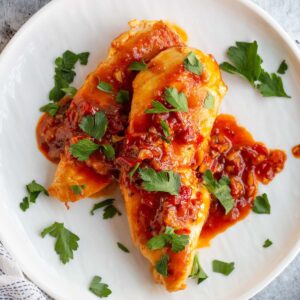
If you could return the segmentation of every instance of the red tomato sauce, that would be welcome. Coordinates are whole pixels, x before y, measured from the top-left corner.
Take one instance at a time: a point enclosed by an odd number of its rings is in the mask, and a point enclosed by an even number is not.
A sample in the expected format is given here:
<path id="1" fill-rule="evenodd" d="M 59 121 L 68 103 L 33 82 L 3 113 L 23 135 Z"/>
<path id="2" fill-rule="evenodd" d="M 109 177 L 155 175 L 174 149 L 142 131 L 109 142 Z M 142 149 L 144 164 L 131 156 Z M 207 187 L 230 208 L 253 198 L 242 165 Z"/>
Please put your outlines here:
<path id="1" fill-rule="evenodd" d="M 300 144 L 295 146 L 292 148 L 292 153 L 295 158 L 300 158 Z"/>
<path id="2" fill-rule="evenodd" d="M 251 209 L 258 190 L 258 183 L 268 184 L 274 177 L 278 173 L 283 169 L 286 159 L 286 153 L 280 150 L 270 150 L 262 143 L 256 142 L 248 131 L 237 124 L 235 118 L 229 115 L 219 115 L 214 124 L 211 135 L 208 152 L 201 167 L 201 171 L 211 169 L 214 174 L 215 178 L 219 179 L 223 176 L 230 177 L 230 182 L 231 194 L 235 202 L 235 206 L 228 215 L 225 215 L 225 211 L 219 201 L 213 198 L 212 201 L 208 218 L 203 228 L 200 238 L 199 245 L 204 246 L 208 245 L 211 239 L 248 215 Z M 201 173 L 198 177 L 202 178 Z"/>

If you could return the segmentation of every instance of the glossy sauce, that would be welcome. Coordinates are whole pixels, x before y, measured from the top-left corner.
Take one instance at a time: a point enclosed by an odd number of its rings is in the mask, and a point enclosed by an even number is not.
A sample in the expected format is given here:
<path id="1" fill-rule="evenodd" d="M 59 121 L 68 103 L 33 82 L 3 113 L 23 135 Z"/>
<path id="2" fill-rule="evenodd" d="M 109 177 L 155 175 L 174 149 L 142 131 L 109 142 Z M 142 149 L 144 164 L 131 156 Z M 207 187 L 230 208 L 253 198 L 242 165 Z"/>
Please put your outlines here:
<path id="1" fill-rule="evenodd" d="M 238 125 L 234 117 L 227 115 L 219 115 L 216 120 L 213 127 L 209 147 L 209 151 L 204 160 L 201 170 L 211 169 L 217 179 L 219 179 L 224 175 L 229 177 L 231 181 L 230 187 L 232 196 L 235 201 L 235 206 L 227 216 L 224 209 L 216 199 L 212 199 L 209 215 L 201 234 L 199 244 L 201 246 L 207 246 L 212 238 L 244 218 L 248 215 L 251 209 L 258 190 L 258 181 L 266 184 L 270 182 L 278 172 L 283 169 L 286 158 L 285 152 L 278 150 L 269 150 L 264 144 L 256 142 L 248 131 L 244 128 Z M 199 174 L 200 179 L 203 177 Z"/>
<path id="2" fill-rule="evenodd" d="M 300 158 L 300 144 L 295 146 L 292 148 L 292 153 L 295 158 Z"/>

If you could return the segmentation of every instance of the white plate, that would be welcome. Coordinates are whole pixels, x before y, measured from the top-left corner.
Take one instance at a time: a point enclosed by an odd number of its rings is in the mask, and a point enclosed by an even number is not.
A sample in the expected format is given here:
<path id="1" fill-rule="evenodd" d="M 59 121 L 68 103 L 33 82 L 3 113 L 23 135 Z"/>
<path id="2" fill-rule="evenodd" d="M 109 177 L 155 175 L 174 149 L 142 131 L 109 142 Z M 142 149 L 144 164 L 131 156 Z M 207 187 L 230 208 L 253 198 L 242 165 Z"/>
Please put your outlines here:
<path id="1" fill-rule="evenodd" d="M 267 15 L 255 6 L 245 1 L 229 0 L 222 1 L 214 0 L 121 0 L 63 0 L 52 2 L 35 15 L 16 35 L 0 57 L 0 227 L 1 239 L 20 264 L 26 274 L 43 289 L 57 299 L 96 299 L 88 290 L 88 285 L 93 275 L 100 275 L 113 291 L 110 299 L 146 300 L 151 299 L 245 299 L 252 296 L 274 278 L 295 257 L 300 245 L 300 222 L 299 195 L 300 161 L 293 158 L 290 154 L 291 147 L 300 142 L 299 124 L 300 120 L 300 58 L 295 45 L 281 28 Z M 111 40 L 121 32 L 127 30 L 127 21 L 134 18 L 143 19 L 166 19 L 176 22 L 186 30 L 190 37 L 189 44 L 213 54 L 219 62 L 225 60 L 225 50 L 237 40 L 248 41 L 257 40 L 267 70 L 275 71 L 282 59 L 286 59 L 289 66 L 287 74 L 283 76 L 287 92 L 292 96 L 292 100 L 280 99 L 264 99 L 243 80 L 235 76 L 224 74 L 224 79 L 230 88 L 221 111 L 234 114 L 242 124 L 247 127 L 257 140 L 265 141 L 268 146 L 283 148 L 289 153 L 286 168 L 270 185 L 261 188 L 261 192 L 267 191 L 272 204 L 272 214 L 268 216 L 251 214 L 248 218 L 215 239 L 210 248 L 200 250 L 201 262 L 210 278 L 198 286 L 190 279 L 186 291 L 170 294 L 152 281 L 147 263 L 132 245 L 125 215 L 105 221 L 98 214 L 93 217 L 88 213 L 94 200 L 90 199 L 72 205 L 69 211 L 58 201 L 43 197 L 25 213 L 19 209 L 19 203 L 25 194 L 24 186 L 33 179 L 46 185 L 50 183 L 55 167 L 45 159 L 37 149 L 35 139 L 35 127 L 40 114 L 38 108 L 47 102 L 48 92 L 53 83 L 53 60 L 68 48 L 76 52 L 87 51 L 91 52 L 88 66 L 78 68 L 75 85 L 79 87 L 87 74 L 104 58 Z M 43 239 L 39 236 L 40 231 L 55 221 L 64 222 L 66 226 L 80 236 L 80 248 L 75 253 L 75 259 L 66 265 L 61 264 L 53 248 L 54 240 L 50 236 Z M 218 259 L 235 262 L 236 268 L 230 276 L 226 277 L 212 272 L 210 262 L 214 259 Z M 129 246 L 131 253 L 126 255 L 116 247 L 117 240 Z M 275 245 L 267 249 L 261 247 L 266 238 L 273 240 Z M 124 213 L 124 208 L 120 200 L 117 205 Z"/>

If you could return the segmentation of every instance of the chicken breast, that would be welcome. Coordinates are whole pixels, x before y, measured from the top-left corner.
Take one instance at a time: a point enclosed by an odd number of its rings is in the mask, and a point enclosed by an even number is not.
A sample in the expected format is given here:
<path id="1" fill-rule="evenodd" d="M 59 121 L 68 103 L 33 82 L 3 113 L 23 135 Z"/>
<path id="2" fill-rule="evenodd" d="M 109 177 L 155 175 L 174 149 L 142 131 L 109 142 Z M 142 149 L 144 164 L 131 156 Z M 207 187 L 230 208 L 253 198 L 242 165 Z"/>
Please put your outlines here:
<path id="1" fill-rule="evenodd" d="M 191 270 L 194 254 L 200 233 L 209 211 L 210 195 L 204 186 L 199 183 L 195 170 L 200 163 L 207 148 L 207 141 L 222 99 L 228 89 L 222 80 L 218 65 L 213 57 L 198 50 L 185 47 L 175 47 L 159 53 L 148 65 L 148 69 L 139 73 L 133 82 L 133 96 L 128 129 L 121 154 L 117 160 L 121 170 L 120 186 L 124 199 L 133 240 L 143 254 L 150 262 L 154 278 L 157 282 L 161 283 L 170 291 L 176 291 L 185 288 L 185 281 Z M 181 248 L 175 245 L 181 239 Z"/>
<path id="2" fill-rule="evenodd" d="M 54 162 L 59 162 L 53 183 L 49 187 L 50 195 L 62 201 L 75 201 L 89 196 L 93 193 L 97 192 L 119 176 L 113 159 L 107 158 L 103 151 L 95 151 L 86 161 L 80 161 L 69 155 L 65 155 L 74 141 L 87 138 L 99 145 L 111 145 L 117 157 L 128 122 L 132 90 L 132 81 L 138 72 L 129 68 L 135 62 L 144 64 L 151 60 L 155 55 L 168 48 L 185 44 L 186 36 L 183 30 L 176 26 L 163 21 L 133 21 L 129 22 L 131 29 L 113 40 L 107 58 L 87 78 L 85 82 L 76 94 L 73 100 L 68 102 L 69 107 L 64 106 L 54 118 L 44 115 L 38 125 L 37 130 L 37 138 L 39 146 L 50 160 Z M 99 111 L 104 112 L 108 121 L 107 129 L 104 136 L 99 139 L 94 139 L 81 130 L 79 124 L 85 116 L 93 116 Z M 80 185 L 84 179 L 84 187 L 81 194 L 73 195 L 70 185 Z M 84 176 L 78 171 L 86 168 L 90 168 L 89 174 L 94 176 Z M 102 89 L 97 86 L 101 82 L 109 86 L 109 90 Z M 125 94 L 125 100 L 118 99 L 119 92 Z M 97 177 L 97 181 L 92 180 Z"/>

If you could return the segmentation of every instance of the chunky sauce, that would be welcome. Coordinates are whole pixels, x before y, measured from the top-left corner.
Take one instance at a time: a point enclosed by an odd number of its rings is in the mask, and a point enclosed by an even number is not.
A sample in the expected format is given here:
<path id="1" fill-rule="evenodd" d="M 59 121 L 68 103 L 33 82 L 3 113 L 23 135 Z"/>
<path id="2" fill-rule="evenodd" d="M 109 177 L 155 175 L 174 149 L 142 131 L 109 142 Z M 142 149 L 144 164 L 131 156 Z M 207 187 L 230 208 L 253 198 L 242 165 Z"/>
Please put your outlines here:
<path id="1" fill-rule="evenodd" d="M 251 135 L 245 128 L 238 126 L 234 117 L 227 115 L 219 115 L 216 120 L 211 134 L 210 147 L 209 151 L 205 158 L 200 170 L 211 169 L 217 179 L 225 175 L 229 177 L 231 181 L 231 194 L 235 201 L 235 206 L 228 215 L 225 215 L 224 209 L 216 199 L 212 199 L 209 216 L 203 228 L 200 238 L 199 245 L 204 246 L 208 245 L 211 239 L 248 215 L 252 207 L 253 202 L 257 194 L 258 186 L 258 181 L 266 184 L 270 182 L 278 172 L 283 169 L 286 158 L 285 152 L 278 150 L 269 150 L 264 144 L 256 142 Z M 200 179 L 203 177 L 199 174 Z"/>

